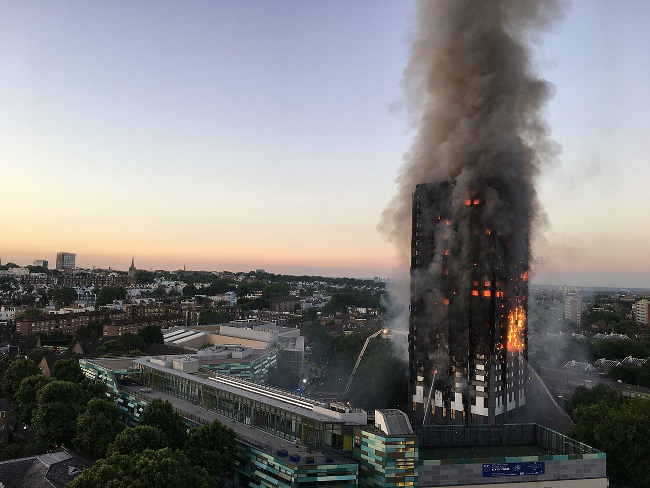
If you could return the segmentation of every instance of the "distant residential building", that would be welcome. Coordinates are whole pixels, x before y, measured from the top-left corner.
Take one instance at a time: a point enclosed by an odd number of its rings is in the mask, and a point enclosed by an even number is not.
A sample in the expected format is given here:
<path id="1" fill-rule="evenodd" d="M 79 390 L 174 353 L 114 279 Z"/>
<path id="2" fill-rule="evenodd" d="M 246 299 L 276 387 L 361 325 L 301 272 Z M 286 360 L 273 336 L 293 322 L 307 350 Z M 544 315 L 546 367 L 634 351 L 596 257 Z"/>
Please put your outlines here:
<path id="1" fill-rule="evenodd" d="M 87 287 L 120 286 L 125 286 L 132 285 L 135 281 L 135 277 L 111 273 L 111 274 L 88 273 L 80 274 L 66 274 L 59 276 L 53 276 L 42 273 L 35 273 L 26 275 L 20 277 L 21 283 L 35 285 L 45 285 L 75 287 Z"/>
<path id="2" fill-rule="evenodd" d="M 45 487 L 64 487 L 83 471 L 92 465 L 89 461 L 63 446 L 54 451 L 34 456 L 7 460 L 0 463 L 0 480 L 6 483 L 1 486 L 38 488 Z"/>
<path id="3" fill-rule="evenodd" d="M 103 329 L 103 335 L 105 338 L 114 337 L 118 337 L 127 332 L 134 333 L 134 334 L 140 332 L 145 326 L 152 325 L 158 326 L 162 328 L 167 328 L 178 325 L 183 322 L 183 319 L 177 315 L 164 315 L 160 316 L 141 317 L 130 320 L 118 320 L 108 324 L 104 324 Z"/>
<path id="4" fill-rule="evenodd" d="M 16 307 L 4 305 L 0 307 L 0 322 L 4 322 L 15 319 L 16 310 Z"/>
<path id="5" fill-rule="evenodd" d="M 75 269 L 76 254 L 74 253 L 62 252 L 58 252 L 56 260 L 56 270 L 70 269 Z"/>
<path id="6" fill-rule="evenodd" d="M 301 309 L 300 302 L 300 298 L 295 296 L 289 295 L 288 296 L 272 297 L 270 305 L 271 311 L 278 312 L 293 312 L 296 308 L 297 304 Z"/>
<path id="7" fill-rule="evenodd" d="M 75 313 L 44 315 L 33 317 L 29 317 L 17 320 L 16 331 L 22 336 L 30 336 L 39 332 L 50 333 L 58 330 L 65 334 L 71 334 L 81 327 L 93 322 L 103 321 L 106 312 L 109 314 L 109 322 L 113 323 L 126 317 L 126 313 L 112 310 L 107 312 L 98 311 Z"/>
<path id="8" fill-rule="evenodd" d="M 29 275 L 29 269 L 25 267 L 16 267 L 5 271 L 7 272 L 2 274 L 4 274 L 16 276 L 24 276 Z"/>
<path id="9" fill-rule="evenodd" d="M 34 260 L 33 263 L 34 266 L 39 266 L 47 268 L 49 264 L 48 261 L 49 260 Z"/>
<path id="10" fill-rule="evenodd" d="M 640 326 L 647 327 L 650 323 L 649 321 L 650 317 L 650 301 L 647 299 L 642 299 L 634 304 L 635 315 L 636 321 Z"/>
<path id="11" fill-rule="evenodd" d="M 569 296 L 565 298 L 565 319 L 567 319 L 579 326 L 581 325 L 581 321 L 582 301 L 580 296 Z"/>
<path id="12" fill-rule="evenodd" d="M 57 357 L 47 354 L 49 355 L 45 355 L 38 365 L 39 368 L 43 374 L 46 378 L 50 378 L 53 366 L 56 360 L 61 359 L 61 357 Z"/>
<path id="13" fill-rule="evenodd" d="M 26 337 L 16 334 L 10 334 L 0 338 L 0 351 L 4 354 L 8 354 L 12 356 L 27 356 L 29 352 L 41 346 L 40 336 L 34 335 Z"/>

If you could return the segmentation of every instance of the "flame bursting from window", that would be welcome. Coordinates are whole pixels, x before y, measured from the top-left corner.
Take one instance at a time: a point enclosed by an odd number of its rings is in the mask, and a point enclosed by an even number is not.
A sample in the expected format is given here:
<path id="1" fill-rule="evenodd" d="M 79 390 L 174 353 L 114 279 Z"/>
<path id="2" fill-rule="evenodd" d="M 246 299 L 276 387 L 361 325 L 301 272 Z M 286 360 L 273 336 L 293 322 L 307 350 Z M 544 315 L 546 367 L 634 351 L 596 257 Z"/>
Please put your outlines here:
<path id="1" fill-rule="evenodd" d="M 526 319 L 525 312 L 522 306 L 519 305 L 509 313 L 508 320 L 507 351 L 523 351 L 524 347 L 524 331 Z"/>

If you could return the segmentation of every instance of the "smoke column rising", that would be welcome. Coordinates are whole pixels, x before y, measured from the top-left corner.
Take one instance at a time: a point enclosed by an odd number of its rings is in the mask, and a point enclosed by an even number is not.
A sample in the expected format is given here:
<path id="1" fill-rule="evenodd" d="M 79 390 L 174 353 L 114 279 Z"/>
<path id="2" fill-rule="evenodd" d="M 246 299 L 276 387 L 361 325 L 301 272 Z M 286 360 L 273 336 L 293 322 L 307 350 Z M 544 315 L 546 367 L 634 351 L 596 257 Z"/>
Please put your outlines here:
<path id="1" fill-rule="evenodd" d="M 555 0 L 491 0 L 419 0 L 417 4 L 416 25 L 409 62 L 404 72 L 403 84 L 416 132 L 414 142 L 406 154 L 397 180 L 398 192 L 382 214 L 379 229 L 399 249 L 403 275 L 408 267 L 411 233 L 411 213 L 412 195 L 416 184 L 455 180 L 452 210 L 460 223 L 465 217 L 463 204 L 469 192 L 480 191 L 490 202 L 483 211 L 482 222 L 506 237 L 527 235 L 529 223 L 538 225 L 543 218 L 535 190 L 535 183 L 544 164 L 553 160 L 559 151 L 558 145 L 549 139 L 549 129 L 543 118 L 543 111 L 553 92 L 552 85 L 536 76 L 532 56 L 532 47 L 563 13 L 563 4 Z M 509 265 L 527 264 L 530 238 L 509 243 Z M 408 301 L 408 279 L 399 279 L 392 291 L 392 302 Z M 401 313 L 396 327 L 407 328 L 408 313 Z"/>

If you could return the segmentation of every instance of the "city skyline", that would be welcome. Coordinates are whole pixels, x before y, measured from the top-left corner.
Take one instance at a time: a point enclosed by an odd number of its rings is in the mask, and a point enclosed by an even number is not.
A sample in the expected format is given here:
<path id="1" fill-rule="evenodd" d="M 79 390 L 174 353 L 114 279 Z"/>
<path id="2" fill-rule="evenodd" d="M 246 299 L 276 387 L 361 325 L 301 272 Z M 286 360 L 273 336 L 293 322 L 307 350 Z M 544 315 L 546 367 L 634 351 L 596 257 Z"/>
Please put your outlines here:
<path id="1" fill-rule="evenodd" d="M 7 73 L 0 81 L 0 158 L 7 183 L 2 206 L 6 231 L 0 245 L 1 260 L 29 264 L 35 259 L 50 260 L 61 250 L 77 253 L 78 266 L 127 269 L 134 253 L 138 269 L 195 269 L 244 271 L 261 268 L 274 272 L 365 277 L 388 276 L 398 263 L 397 254 L 375 229 L 381 212 L 396 190 L 394 180 L 413 136 L 400 85 L 413 30 L 413 5 L 394 2 L 320 5 L 294 2 L 198 3 L 191 9 L 172 4 L 92 5 L 76 2 L 54 5 L 10 1 L 0 6 L 0 56 Z M 545 168 L 537 189 L 549 221 L 545 231 L 533 237 L 533 283 L 597 286 L 650 287 L 650 266 L 645 253 L 650 232 L 641 215 L 650 201 L 645 185 L 650 173 L 643 159 L 649 148 L 645 138 L 650 62 L 645 55 L 650 39 L 644 28 L 650 18 L 650 4 L 629 1 L 624 8 L 600 1 L 573 3 L 562 22 L 541 41 L 537 54 L 540 74 L 556 86 L 546 119 L 563 151 L 554 167 Z"/>

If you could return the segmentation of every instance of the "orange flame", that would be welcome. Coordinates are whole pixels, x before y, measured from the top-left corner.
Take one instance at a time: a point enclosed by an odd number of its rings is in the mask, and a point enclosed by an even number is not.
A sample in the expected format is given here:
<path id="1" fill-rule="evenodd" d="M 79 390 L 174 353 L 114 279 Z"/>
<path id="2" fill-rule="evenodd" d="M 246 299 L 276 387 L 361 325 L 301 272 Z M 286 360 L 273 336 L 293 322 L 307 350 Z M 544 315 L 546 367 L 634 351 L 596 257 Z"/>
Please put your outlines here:
<path id="1" fill-rule="evenodd" d="M 509 323 L 507 341 L 507 351 L 523 351 L 524 347 L 523 335 L 525 327 L 525 323 L 526 319 L 525 312 L 522 306 L 517 306 L 514 310 L 509 313 L 508 319 Z"/>

